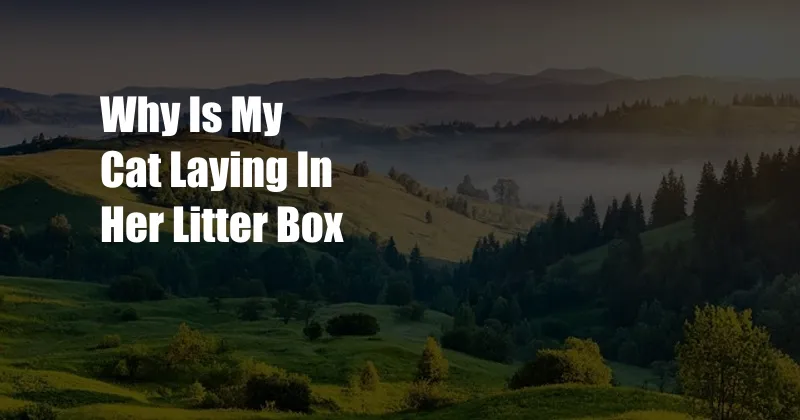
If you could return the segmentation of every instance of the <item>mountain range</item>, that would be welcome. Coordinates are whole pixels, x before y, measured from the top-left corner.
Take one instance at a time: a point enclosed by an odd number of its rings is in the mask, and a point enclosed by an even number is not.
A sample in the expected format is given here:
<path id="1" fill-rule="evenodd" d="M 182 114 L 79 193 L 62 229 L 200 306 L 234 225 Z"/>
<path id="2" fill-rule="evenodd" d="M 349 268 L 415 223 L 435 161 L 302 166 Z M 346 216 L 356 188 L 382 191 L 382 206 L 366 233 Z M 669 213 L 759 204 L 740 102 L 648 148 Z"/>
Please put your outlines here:
<path id="1" fill-rule="evenodd" d="M 435 115 L 426 115 L 428 108 L 443 109 L 442 103 L 448 104 L 453 119 L 458 119 L 464 104 L 505 104 L 495 109 L 528 109 L 517 104 L 545 104 L 545 111 L 558 105 L 583 104 L 570 112 L 592 112 L 586 107 L 601 107 L 648 98 L 657 103 L 669 99 L 682 99 L 693 96 L 707 96 L 728 103 L 733 95 L 745 93 L 790 93 L 800 96 L 800 79 L 763 80 L 757 79 L 731 79 L 691 76 L 679 76 L 640 80 L 596 68 L 580 69 L 548 69 L 534 75 L 495 73 L 471 75 L 448 70 L 432 70 L 406 74 L 378 74 L 354 77 L 301 79 L 261 84 L 250 84 L 216 88 L 148 87 L 129 86 L 107 94 L 117 96 L 147 96 L 150 101 L 186 103 L 189 96 L 200 96 L 203 101 L 215 101 L 225 107 L 233 96 L 260 96 L 269 101 L 287 103 L 285 109 L 308 115 L 334 116 L 358 119 L 370 116 L 359 111 L 380 108 L 392 109 L 398 107 L 419 110 L 414 116 L 419 122 Z M 72 94 L 47 95 L 0 87 L 0 125 L 33 124 L 99 124 L 99 102 L 96 95 Z"/>

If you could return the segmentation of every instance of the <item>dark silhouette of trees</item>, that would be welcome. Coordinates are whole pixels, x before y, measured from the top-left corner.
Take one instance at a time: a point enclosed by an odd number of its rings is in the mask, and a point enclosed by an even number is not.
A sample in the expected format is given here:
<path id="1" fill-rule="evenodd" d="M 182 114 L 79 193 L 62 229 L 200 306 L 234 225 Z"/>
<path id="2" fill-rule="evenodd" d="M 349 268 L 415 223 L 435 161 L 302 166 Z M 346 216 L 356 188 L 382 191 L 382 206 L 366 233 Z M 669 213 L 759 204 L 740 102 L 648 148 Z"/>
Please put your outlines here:
<path id="1" fill-rule="evenodd" d="M 677 177 L 672 168 L 667 175 L 663 177 L 654 198 L 651 208 L 651 225 L 655 228 L 676 222 L 686 218 L 686 191 L 683 176 Z"/>
<path id="2" fill-rule="evenodd" d="M 459 194 L 483 200 L 490 201 L 489 193 L 485 190 L 481 190 L 476 188 L 472 183 L 471 179 L 469 175 L 465 175 L 461 183 L 457 186 L 456 191 Z"/>
<path id="3" fill-rule="evenodd" d="M 516 207 L 520 207 L 519 191 L 519 187 L 513 179 L 501 178 L 495 184 L 492 188 L 492 190 L 495 195 L 495 201 L 500 204 Z"/>

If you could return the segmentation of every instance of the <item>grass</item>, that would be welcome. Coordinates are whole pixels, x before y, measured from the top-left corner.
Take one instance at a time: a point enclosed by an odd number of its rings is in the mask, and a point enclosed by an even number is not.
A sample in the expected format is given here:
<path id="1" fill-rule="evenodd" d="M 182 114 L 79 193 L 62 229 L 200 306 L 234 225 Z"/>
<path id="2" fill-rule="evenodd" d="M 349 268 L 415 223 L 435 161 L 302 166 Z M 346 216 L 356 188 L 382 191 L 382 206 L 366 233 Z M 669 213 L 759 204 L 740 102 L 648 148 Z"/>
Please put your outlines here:
<path id="1" fill-rule="evenodd" d="M 315 315 L 321 322 L 337 314 L 359 311 L 370 313 L 380 321 L 381 331 L 376 337 L 349 337 L 308 342 L 301 334 L 302 322 L 295 319 L 286 324 L 276 318 L 244 323 L 233 316 L 238 300 L 226 300 L 219 314 L 202 299 L 179 299 L 122 305 L 105 300 L 103 286 L 55 280 L 0 277 L 0 291 L 5 297 L 0 313 L 0 349 L 0 409 L 16 408 L 32 402 L 44 402 L 56 407 L 65 419 L 232 419 L 297 417 L 289 414 L 227 410 L 187 410 L 173 394 L 183 391 L 168 384 L 114 384 L 91 378 L 91 365 L 114 349 L 95 349 L 104 335 L 118 334 L 124 345 L 137 343 L 153 346 L 165 345 L 182 322 L 229 341 L 239 356 L 248 357 L 310 376 L 316 398 L 333 401 L 343 412 L 339 414 L 325 413 L 304 417 L 349 419 L 353 416 L 386 416 L 399 419 L 423 417 L 447 419 L 460 417 L 485 418 L 580 419 L 589 416 L 609 416 L 630 413 L 630 419 L 677 419 L 682 417 L 651 417 L 649 409 L 680 413 L 677 397 L 630 388 L 550 387 L 511 392 L 505 391 L 505 382 L 516 367 L 477 359 L 457 352 L 445 351 L 451 370 L 448 387 L 461 403 L 430 413 L 405 414 L 397 411 L 411 382 L 426 337 L 452 321 L 448 315 L 429 311 L 422 322 L 413 322 L 397 319 L 391 307 L 350 303 L 326 306 Z M 368 360 L 376 365 L 382 378 L 379 388 L 366 394 L 350 395 L 344 391 L 349 375 Z M 131 306 L 141 317 L 139 321 L 121 322 L 112 314 L 114 309 Z M 645 374 L 623 365 L 614 365 L 621 379 Z"/>
<path id="2" fill-rule="evenodd" d="M 42 223 L 57 213 L 64 213 L 75 226 L 100 226 L 100 205 L 122 205 L 128 211 L 165 213 L 164 230 L 171 231 L 173 222 L 172 210 L 143 203 L 138 196 L 126 188 L 108 189 L 101 184 L 100 163 L 104 148 L 121 150 L 126 157 L 138 156 L 145 157 L 150 153 L 180 150 L 183 157 L 228 157 L 233 149 L 240 151 L 242 156 L 279 157 L 288 158 L 288 188 L 283 192 L 270 195 L 276 204 L 302 207 L 310 197 L 309 189 L 296 187 L 297 171 L 295 153 L 211 135 L 192 135 L 188 137 L 136 140 L 123 145 L 121 139 L 98 142 L 90 149 L 69 148 L 34 154 L 0 157 L 0 202 L 12 204 L 0 209 L 0 223 L 13 226 L 21 224 Z M 382 174 L 365 177 L 351 176 L 351 169 L 334 165 L 333 188 L 320 190 L 320 199 L 332 202 L 334 211 L 344 213 L 342 228 L 346 231 L 367 234 L 375 231 L 382 237 L 394 236 L 399 249 L 408 251 L 417 243 L 427 256 L 443 260 L 454 261 L 469 256 L 477 238 L 492 233 L 504 240 L 542 217 L 539 213 L 516 208 L 512 212 L 514 224 L 503 226 L 488 219 L 474 220 L 407 193 L 402 186 Z M 504 211 L 498 204 L 477 201 L 471 204 L 478 208 L 480 214 L 500 215 Z M 425 223 L 426 211 L 432 212 L 434 223 Z M 169 165 L 168 158 L 161 165 Z"/>

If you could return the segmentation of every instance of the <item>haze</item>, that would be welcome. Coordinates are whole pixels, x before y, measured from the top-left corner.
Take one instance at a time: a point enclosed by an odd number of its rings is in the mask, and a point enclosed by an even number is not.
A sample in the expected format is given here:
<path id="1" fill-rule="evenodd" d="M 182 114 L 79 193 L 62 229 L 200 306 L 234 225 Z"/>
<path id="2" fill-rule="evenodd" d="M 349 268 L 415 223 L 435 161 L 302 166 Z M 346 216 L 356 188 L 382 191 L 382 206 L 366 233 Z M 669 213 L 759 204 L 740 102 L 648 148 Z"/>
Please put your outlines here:
<path id="1" fill-rule="evenodd" d="M 130 85 L 214 87 L 309 77 L 336 77 L 384 72 L 404 73 L 435 68 L 446 68 L 469 73 L 503 72 L 534 73 L 548 67 L 580 68 L 594 66 L 640 78 L 685 74 L 774 78 L 800 75 L 800 59 L 795 50 L 800 33 L 795 17 L 800 15 L 800 3 L 789 0 L 741 1 L 597 1 L 587 0 L 530 2 L 462 0 L 383 2 L 355 1 L 273 1 L 235 0 L 199 6 L 194 2 L 148 0 L 132 3 L 90 0 L 63 2 L 52 0 L 13 0 L 5 2 L 0 13 L 0 33 L 7 39 L 0 68 L 0 85 L 45 93 L 65 92 L 100 93 Z"/>

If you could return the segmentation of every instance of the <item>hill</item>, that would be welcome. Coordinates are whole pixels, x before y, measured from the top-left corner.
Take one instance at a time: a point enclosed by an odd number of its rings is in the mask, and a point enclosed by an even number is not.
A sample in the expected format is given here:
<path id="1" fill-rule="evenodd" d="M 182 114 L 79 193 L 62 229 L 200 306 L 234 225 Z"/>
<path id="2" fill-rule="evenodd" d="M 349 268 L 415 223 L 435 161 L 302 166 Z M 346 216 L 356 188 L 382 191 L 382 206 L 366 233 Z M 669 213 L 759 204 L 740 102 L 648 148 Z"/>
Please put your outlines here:
<path id="1" fill-rule="evenodd" d="M 182 157 L 201 156 L 230 156 L 230 150 L 239 150 L 243 156 L 286 157 L 289 163 L 289 186 L 283 193 L 267 195 L 274 203 L 303 207 L 311 200 L 318 203 L 329 202 L 335 211 L 344 213 L 343 226 L 345 231 L 367 235 L 374 232 L 383 237 L 394 236 L 399 248 L 409 250 L 418 243 L 427 256 L 447 260 L 456 260 L 468 256 L 477 237 L 493 232 L 501 238 L 507 238 L 519 229 L 528 226 L 541 217 L 536 213 L 520 209 L 512 211 L 517 215 L 515 224 L 504 227 L 499 223 L 504 209 L 493 203 L 472 201 L 481 211 L 483 219 L 475 220 L 436 204 L 436 197 L 445 197 L 443 191 L 429 190 L 431 197 L 410 195 L 403 186 L 382 175 L 353 176 L 351 168 L 336 166 L 332 189 L 321 189 L 317 198 L 311 197 L 309 190 L 296 188 L 291 181 L 296 179 L 296 157 L 294 153 L 260 145 L 216 136 L 193 135 L 168 139 L 137 137 L 79 143 L 75 146 L 39 153 L 0 157 L 1 201 L 15 203 L 0 210 L 0 224 L 19 224 L 42 223 L 57 213 L 63 213 L 78 226 L 99 226 L 101 203 L 125 206 L 126 210 L 145 212 L 166 212 L 165 228 L 171 229 L 172 217 L 171 209 L 160 208 L 144 202 L 140 196 L 125 188 L 109 189 L 101 185 L 99 164 L 104 149 L 124 150 L 125 156 L 145 156 L 152 152 L 182 151 Z M 427 223 L 424 216 L 428 210 L 432 213 L 434 223 Z M 52 213 L 42 220 L 39 212 Z"/>
<path id="2" fill-rule="evenodd" d="M 226 108 L 232 96 L 261 96 L 275 102 L 284 102 L 287 109 L 312 115 L 345 116 L 349 118 L 364 118 L 375 104 L 390 108 L 420 108 L 411 123 L 429 119 L 467 119 L 475 106 L 487 112 L 486 103 L 504 111 L 492 114 L 490 120 L 501 119 L 524 103 L 529 110 L 527 116 L 545 111 L 551 115 L 554 107 L 568 104 L 585 112 L 600 111 L 605 104 L 617 105 L 624 101 L 631 102 L 647 98 L 658 103 L 671 99 L 705 96 L 727 104 L 735 94 L 753 93 L 792 94 L 800 97 L 800 79 L 781 79 L 775 80 L 708 78 L 689 75 L 637 80 L 596 68 L 580 69 L 547 69 L 535 75 L 494 74 L 469 75 L 449 70 L 433 70 L 404 74 L 378 74 L 352 77 L 303 79 L 215 88 L 189 87 L 126 87 L 108 94 L 146 96 L 152 101 L 187 103 L 189 96 L 200 96 L 203 101 L 216 101 Z M 30 123 L 47 125 L 66 124 L 98 124 L 99 104 L 96 96 L 73 94 L 46 95 L 1 88 L 0 100 L 18 108 L 17 117 L 0 119 L 0 124 L 11 125 Z M 446 118 L 440 118 L 442 102 L 451 103 Z M 430 107 L 421 112 L 424 104 Z"/>
<path id="3" fill-rule="evenodd" d="M 381 414 L 395 411 L 411 380 L 425 337 L 451 321 L 450 316 L 428 311 L 423 321 L 414 322 L 397 319 L 392 308 L 384 306 L 348 304 L 325 306 L 314 317 L 322 322 L 337 314 L 359 311 L 373 315 L 380 321 L 381 331 L 376 337 L 347 337 L 309 342 L 301 334 L 302 320 L 292 320 L 286 324 L 277 319 L 242 322 L 234 314 L 241 301 L 234 299 L 225 300 L 219 313 L 203 299 L 171 299 L 159 302 L 121 304 L 105 301 L 103 286 L 52 280 L 0 277 L 0 292 L 4 299 L 0 312 L 0 326 L 4 332 L 0 340 L 4 350 L 0 362 L 0 409 L 17 408 L 33 402 L 52 404 L 65 419 L 146 419 L 321 418 L 348 419 L 358 414 Z M 110 383 L 106 379 L 93 377 L 98 364 L 130 345 L 156 348 L 167 343 L 181 322 L 227 341 L 236 354 L 310 376 L 318 414 L 311 416 L 283 415 L 273 412 L 254 412 L 186 409 L 181 388 L 171 383 Z M 433 419 L 461 418 L 466 415 L 481 419 L 501 412 L 503 418 L 558 419 L 598 418 L 619 419 L 682 419 L 683 405 L 678 397 L 629 388 L 598 388 L 574 386 L 558 386 L 507 392 L 502 389 L 514 367 L 477 359 L 454 352 L 444 351 L 450 365 L 449 387 L 462 401 L 450 407 L 427 413 L 394 413 L 389 418 L 402 419 L 421 416 Z M 380 388 L 369 395 L 352 396 L 342 391 L 351 372 L 366 361 L 372 360 L 381 374 Z M 119 348 L 97 348 L 103 337 L 116 334 L 123 345 Z M 127 309 L 136 311 L 139 319 L 123 321 L 116 315 Z M 330 412 L 332 406 L 339 407 L 340 413 Z"/>
<path id="4" fill-rule="evenodd" d="M 242 95 L 249 96 L 258 95 L 270 98 L 274 101 L 290 102 L 354 91 L 373 91 L 389 89 L 436 90 L 457 85 L 464 86 L 484 84 L 484 82 L 472 76 L 449 70 L 429 70 L 405 74 L 378 74 L 338 78 L 317 78 L 280 81 L 267 84 L 253 84 L 234 86 L 217 89 L 186 89 L 164 88 L 129 87 L 110 93 L 114 95 L 147 95 L 159 101 L 181 102 L 186 101 L 188 96 L 197 95 L 208 101 L 216 101 L 222 104 L 229 103 L 230 97 Z"/>
<path id="5" fill-rule="evenodd" d="M 596 85 L 619 80 L 630 80 L 629 77 L 609 72 L 600 68 L 567 69 L 549 68 L 531 76 L 520 76 L 507 79 L 498 84 L 498 87 L 504 89 L 518 89 L 529 88 L 549 84 L 566 84 L 589 85 Z"/>

